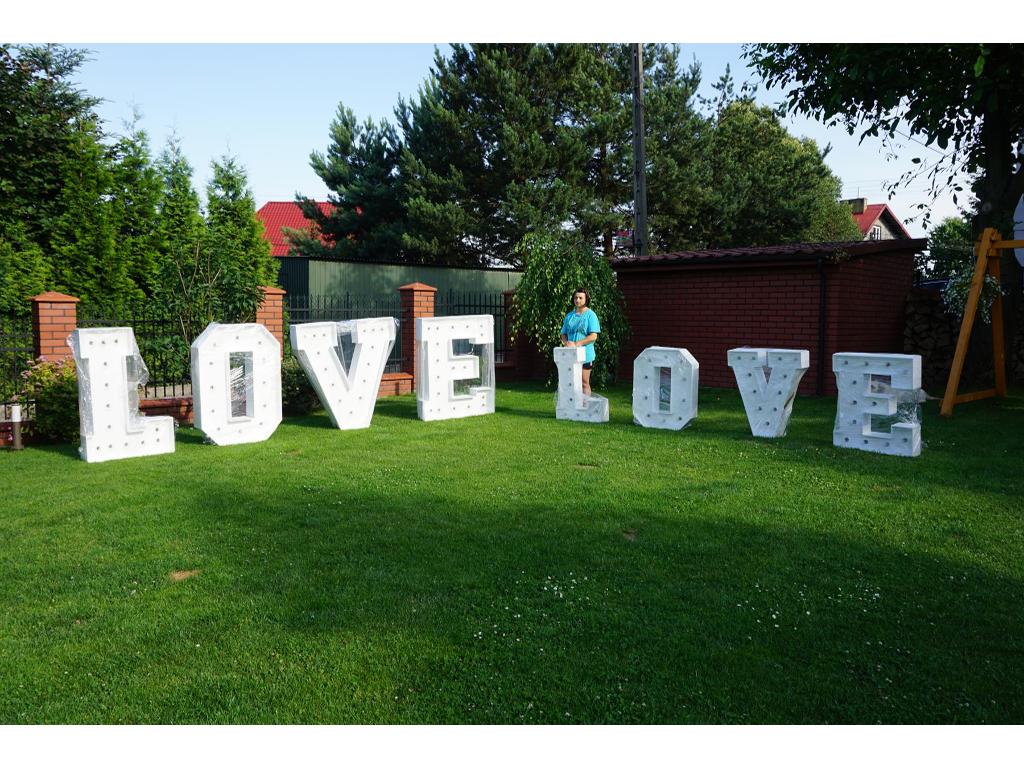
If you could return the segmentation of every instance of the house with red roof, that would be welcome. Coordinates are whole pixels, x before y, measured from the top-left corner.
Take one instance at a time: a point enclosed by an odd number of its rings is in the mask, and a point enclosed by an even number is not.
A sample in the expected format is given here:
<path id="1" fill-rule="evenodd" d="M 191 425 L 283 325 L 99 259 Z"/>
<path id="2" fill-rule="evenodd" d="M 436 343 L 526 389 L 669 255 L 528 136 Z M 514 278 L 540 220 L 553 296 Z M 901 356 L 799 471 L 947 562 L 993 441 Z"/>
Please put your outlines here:
<path id="1" fill-rule="evenodd" d="M 853 216 L 861 231 L 864 240 L 908 240 L 912 238 L 899 219 L 892 211 L 887 204 L 868 204 L 866 198 L 857 198 L 841 201 L 850 205 Z"/>
<path id="2" fill-rule="evenodd" d="M 265 204 L 255 213 L 264 226 L 264 236 L 271 244 L 271 255 L 275 257 L 290 257 L 290 245 L 283 232 L 284 228 L 299 230 L 307 230 L 311 232 L 315 230 L 315 224 L 306 218 L 297 204 L 293 201 L 285 202 L 269 202 Z M 318 201 L 317 205 L 324 214 L 330 214 L 335 209 L 332 203 Z"/>

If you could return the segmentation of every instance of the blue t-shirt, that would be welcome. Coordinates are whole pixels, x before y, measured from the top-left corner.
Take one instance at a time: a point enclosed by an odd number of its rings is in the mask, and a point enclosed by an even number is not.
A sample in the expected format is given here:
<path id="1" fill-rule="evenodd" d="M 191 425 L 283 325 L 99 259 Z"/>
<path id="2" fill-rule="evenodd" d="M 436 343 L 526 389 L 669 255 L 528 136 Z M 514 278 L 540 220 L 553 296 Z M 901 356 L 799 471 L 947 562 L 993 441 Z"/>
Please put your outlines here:
<path id="1" fill-rule="evenodd" d="M 597 315 L 589 308 L 579 315 L 572 309 L 565 317 L 560 333 L 565 335 L 569 341 L 578 342 L 591 333 L 601 333 L 600 325 Z M 591 363 L 596 359 L 595 344 L 588 344 L 583 347 L 585 351 L 585 363 Z"/>

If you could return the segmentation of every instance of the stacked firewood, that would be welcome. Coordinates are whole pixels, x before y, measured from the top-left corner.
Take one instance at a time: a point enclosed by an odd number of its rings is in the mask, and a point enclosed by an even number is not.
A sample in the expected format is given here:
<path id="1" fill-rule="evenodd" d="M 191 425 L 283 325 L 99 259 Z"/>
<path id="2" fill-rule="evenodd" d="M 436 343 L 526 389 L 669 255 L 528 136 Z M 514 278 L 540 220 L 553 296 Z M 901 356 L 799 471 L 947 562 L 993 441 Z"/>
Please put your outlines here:
<path id="1" fill-rule="evenodd" d="M 960 319 L 946 309 L 939 289 L 914 288 L 908 295 L 906 306 L 904 344 L 904 353 L 922 355 L 922 386 L 929 395 L 942 397 L 952 364 L 960 328 Z M 991 328 L 979 320 L 975 324 L 961 380 L 961 391 L 993 386 Z"/>

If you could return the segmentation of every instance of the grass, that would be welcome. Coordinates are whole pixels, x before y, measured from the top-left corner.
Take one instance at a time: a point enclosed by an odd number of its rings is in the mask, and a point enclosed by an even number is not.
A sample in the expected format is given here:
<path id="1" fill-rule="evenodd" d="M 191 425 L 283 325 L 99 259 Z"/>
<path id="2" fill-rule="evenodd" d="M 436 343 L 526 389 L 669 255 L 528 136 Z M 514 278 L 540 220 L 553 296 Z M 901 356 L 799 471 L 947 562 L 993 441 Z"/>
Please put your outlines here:
<path id="1" fill-rule="evenodd" d="M 736 391 L 703 389 L 698 421 L 681 433 L 642 429 L 631 423 L 628 390 L 610 391 L 612 421 L 601 426 L 555 421 L 552 393 L 520 385 L 499 390 L 496 415 L 443 422 L 419 423 L 413 397 L 383 399 L 368 431 L 336 432 L 323 413 L 286 422 L 263 444 L 221 448 L 204 444 L 200 432 L 180 429 L 175 454 L 87 466 L 68 445 L 0 454 L 3 500 L 0 527 L 0 723 L 437 723 L 441 722 L 900 723 L 1021 722 L 1024 718 L 1024 396 L 959 406 L 952 421 L 939 418 L 935 402 L 924 406 L 924 455 L 908 460 L 831 447 L 834 399 L 800 398 L 784 440 L 752 439 Z"/>

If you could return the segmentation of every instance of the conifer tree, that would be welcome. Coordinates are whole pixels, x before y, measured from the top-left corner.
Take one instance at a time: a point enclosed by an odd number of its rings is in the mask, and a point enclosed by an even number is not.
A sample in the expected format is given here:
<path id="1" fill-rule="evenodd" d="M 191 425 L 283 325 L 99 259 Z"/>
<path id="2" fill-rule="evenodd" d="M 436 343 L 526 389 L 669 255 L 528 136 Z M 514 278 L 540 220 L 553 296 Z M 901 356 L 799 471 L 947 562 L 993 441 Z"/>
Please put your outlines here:
<path id="1" fill-rule="evenodd" d="M 135 299 L 153 295 L 158 291 L 161 240 L 158 216 L 162 192 L 160 173 L 152 161 L 147 134 L 136 126 L 139 118 L 137 112 L 125 135 L 118 140 L 112 149 L 112 187 L 110 199 L 112 210 L 112 222 L 116 232 L 115 247 L 120 259 L 126 263 Z"/>
<path id="2" fill-rule="evenodd" d="M 402 237 L 405 231 L 404 214 L 399 197 L 398 161 L 401 147 L 395 128 L 386 121 L 376 123 L 369 119 L 360 124 L 351 110 L 340 104 L 330 130 L 331 142 L 326 153 L 311 153 L 311 166 L 332 192 L 329 199 L 334 210 L 326 214 L 313 200 L 299 196 L 297 202 L 308 219 L 314 223 L 316 235 L 302 231 L 288 233 L 294 249 L 305 255 L 362 260 L 394 261 L 402 259 Z M 318 234 L 323 233 L 327 244 L 322 243 Z"/>
<path id="3" fill-rule="evenodd" d="M 263 238 L 263 226 L 256 216 L 254 199 L 249 189 L 245 171 L 232 156 L 211 163 L 212 177 L 207 186 L 207 217 L 201 247 L 214 267 L 213 278 L 220 316 L 225 321 L 253 321 L 258 307 L 263 297 L 261 286 L 277 284 L 277 264 L 270 254 L 270 243 Z"/>

